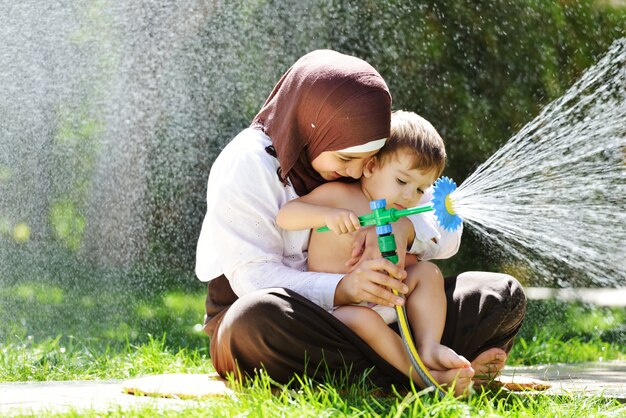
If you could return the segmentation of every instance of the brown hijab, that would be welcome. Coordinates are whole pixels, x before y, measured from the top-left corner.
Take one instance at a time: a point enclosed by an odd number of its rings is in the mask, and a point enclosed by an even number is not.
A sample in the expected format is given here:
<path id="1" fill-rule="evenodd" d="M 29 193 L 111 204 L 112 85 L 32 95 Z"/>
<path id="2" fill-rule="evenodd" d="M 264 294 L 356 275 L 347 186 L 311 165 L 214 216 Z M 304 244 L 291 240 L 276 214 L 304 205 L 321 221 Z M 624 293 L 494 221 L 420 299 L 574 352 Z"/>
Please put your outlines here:
<path id="1" fill-rule="evenodd" d="M 372 66 L 360 59 L 329 50 L 316 50 L 302 57 L 283 75 L 253 121 L 252 126 L 261 129 L 271 138 L 280 166 L 279 175 L 284 182 L 287 178 L 301 197 L 326 181 L 311 167 L 311 161 L 323 152 L 341 150 L 390 136 L 391 97 L 384 80 Z"/>

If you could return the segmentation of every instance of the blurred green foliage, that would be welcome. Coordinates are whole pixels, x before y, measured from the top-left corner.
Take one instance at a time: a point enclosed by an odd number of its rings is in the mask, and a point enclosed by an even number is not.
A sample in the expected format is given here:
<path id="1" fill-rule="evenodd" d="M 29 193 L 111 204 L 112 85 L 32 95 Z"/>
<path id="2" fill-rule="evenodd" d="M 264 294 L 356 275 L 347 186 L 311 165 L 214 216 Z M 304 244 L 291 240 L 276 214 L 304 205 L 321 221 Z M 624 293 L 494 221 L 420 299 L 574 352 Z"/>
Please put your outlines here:
<path id="1" fill-rule="evenodd" d="M 298 57 L 313 49 L 329 48 L 361 57 L 376 67 L 387 81 L 393 96 L 393 107 L 417 112 L 432 122 L 446 141 L 449 158 L 446 174 L 460 183 L 505 142 L 538 114 L 541 108 L 564 93 L 582 74 L 604 54 L 615 39 L 625 36 L 626 8 L 614 2 L 530 0 L 510 1 L 393 1 L 322 0 L 311 3 L 308 16 L 285 11 L 289 7 L 272 0 L 234 3 L 227 9 L 216 7 L 200 31 L 200 38 L 215 41 L 203 43 L 198 52 L 213 57 L 202 71 L 205 81 L 200 83 L 199 88 L 219 89 L 226 85 L 230 89 L 216 102 L 193 96 L 196 109 L 211 111 L 196 120 L 209 119 L 206 131 L 196 138 L 199 156 L 187 164 L 185 182 L 176 176 L 152 177 L 151 196 L 155 202 L 151 243 L 154 258 L 181 269 L 194 264 L 195 244 L 202 220 L 208 171 L 220 148 L 249 123 L 280 76 Z M 500 270 L 505 268 L 491 249 L 483 248 L 478 238 L 466 231 L 460 254 L 440 264 L 446 273 L 471 269 Z M 163 161 L 171 146 L 160 142 L 151 161 Z M 241 33 L 243 43 L 224 36 L 221 43 L 211 38 L 220 31 L 226 34 Z M 175 242 L 162 238 L 173 233 L 178 237 Z M 168 124 L 164 123 L 161 135 L 167 137 Z M 189 68 L 190 74 L 197 74 L 197 68 Z"/>
<path id="2" fill-rule="evenodd" d="M 105 121 L 106 115 L 102 108 L 102 103 L 108 92 L 112 69 L 117 65 L 118 51 L 112 47 L 115 43 L 112 31 L 104 30 L 112 24 L 111 17 L 106 14 L 106 1 L 95 0 L 86 2 L 74 8 L 77 15 L 79 24 L 74 31 L 69 33 L 69 42 L 86 57 L 90 57 L 92 67 L 88 82 L 82 82 L 81 89 L 73 91 L 76 96 L 64 103 L 59 103 L 55 110 L 56 124 L 56 132 L 50 148 L 50 165 L 45 168 L 51 172 L 49 181 L 51 189 L 48 220 L 55 239 L 75 254 L 81 247 L 88 222 L 86 212 L 93 189 L 92 183 L 105 131 Z"/>
<path id="3" fill-rule="evenodd" d="M 176 289 L 159 292 L 146 292 L 130 290 L 121 284 L 126 279 L 109 277 L 104 283 L 84 272 L 77 286 L 69 286 L 61 280 L 57 283 L 29 281 L 9 286 L 0 287 L 0 313 L 5 319 L 0 328 L 0 340 L 3 344 L 24 341 L 34 338 L 39 341 L 60 336 L 96 346 L 100 345 L 118 349 L 129 344 L 144 344 L 154 335 L 162 336 L 164 342 L 173 347 L 206 348 L 208 341 L 202 329 L 204 291 L 196 287 L 193 291 Z"/>
<path id="4" fill-rule="evenodd" d="M 426 1 L 314 0 L 304 6 L 297 0 L 260 0 L 210 3 L 205 9 L 185 12 L 196 14 L 168 52 L 176 64 L 174 72 L 155 73 L 152 89 L 168 100 L 156 104 L 155 125 L 142 132 L 147 148 L 144 206 L 136 208 L 149 226 L 135 270 L 159 277 L 164 286 L 188 285 L 194 280 L 195 248 L 205 209 L 206 180 L 212 163 L 225 144 L 248 125 L 283 72 L 299 57 L 314 49 L 329 48 L 364 58 L 379 70 L 391 89 L 394 108 L 415 111 L 431 121 L 444 137 L 450 159 L 445 173 L 460 183 L 505 142 L 538 114 L 541 108 L 564 93 L 588 67 L 597 61 L 615 39 L 626 36 L 626 6 L 621 2 L 590 0 L 571 1 L 535 0 Z M 21 243 L 26 254 L 35 250 L 27 246 L 50 236 L 60 245 L 63 256 L 68 252 L 80 258 L 90 226 L 88 206 L 94 202 L 94 177 L 99 167 L 107 132 L 105 104 L 111 90 L 121 87 L 116 71 L 124 71 L 120 39 L 134 35 L 118 32 L 108 2 L 90 1 L 79 7 L 80 25 L 69 37 L 73 47 L 82 52 L 93 69 L 83 90 L 71 103 L 60 103 L 55 111 L 55 128 L 45 154 L 52 157 L 41 169 L 47 191 L 45 219 L 21 219 L 12 214 L 0 214 L 0 239 Z M 471 231 L 466 231 L 459 255 L 439 263 L 446 274 L 470 269 L 509 271 L 532 285 L 532 272 L 524 273 L 526 267 L 503 261 L 495 249 L 485 248 Z M 0 162 L 0 190 L 13 180 L 15 168 Z M 20 221 L 30 229 L 21 228 L 17 236 L 13 230 Z"/>
<path id="5" fill-rule="evenodd" d="M 379 2 L 375 1 L 360 2 L 358 7 L 352 6 L 355 2 L 346 2 L 345 8 L 356 14 L 352 19 L 360 23 L 358 32 L 336 45 L 337 49 L 361 56 L 378 68 L 391 89 L 394 108 L 413 110 L 428 119 L 441 133 L 446 143 L 449 159 L 445 174 L 455 179 L 458 185 L 512 136 L 537 115 L 542 107 L 560 96 L 592 65 L 603 55 L 614 40 L 626 35 L 626 7 L 591 0 L 571 1 L 535 0 L 509 1 L 486 0 L 476 1 L 444 0 L 416 2 L 392 1 Z M 477 237 L 466 231 L 459 255 L 442 264 L 447 273 L 471 269 L 502 270 L 501 259 L 490 249 L 482 247 Z M 340 33 L 341 25 L 336 22 L 334 30 Z"/>

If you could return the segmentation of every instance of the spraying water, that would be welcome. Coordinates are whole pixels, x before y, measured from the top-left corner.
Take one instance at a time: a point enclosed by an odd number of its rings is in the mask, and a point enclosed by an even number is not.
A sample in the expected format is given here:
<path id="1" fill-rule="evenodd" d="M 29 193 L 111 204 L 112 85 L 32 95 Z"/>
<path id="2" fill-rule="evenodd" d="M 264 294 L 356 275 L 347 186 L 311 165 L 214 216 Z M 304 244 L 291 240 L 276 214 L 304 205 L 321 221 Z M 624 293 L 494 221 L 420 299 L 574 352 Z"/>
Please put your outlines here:
<path id="1" fill-rule="evenodd" d="M 94 333 L 94 324 L 110 330 L 120 324 L 118 338 L 145 334 L 146 326 L 129 333 L 129 318 L 152 318 L 136 312 L 142 299 L 161 292 L 177 283 L 188 287 L 201 285 L 194 277 L 195 242 L 203 218 L 206 182 L 211 163 L 227 141 L 250 122 L 281 73 L 299 56 L 326 43 L 296 28 L 301 24 L 317 35 L 325 23 L 314 4 L 290 0 L 281 3 L 281 15 L 276 8 L 263 2 L 238 4 L 220 1 L 171 2 L 160 0 L 125 2 L 91 0 L 21 1 L 0 0 L 0 323 L 0 342 L 10 335 L 61 333 Z M 64 318 L 63 323 L 50 328 L 48 318 Z"/>
<path id="2" fill-rule="evenodd" d="M 517 259 L 526 261 L 538 278 L 565 285 L 584 276 L 594 285 L 626 285 L 625 253 L 626 233 L 625 167 L 626 161 L 626 37 L 615 42 L 607 54 L 559 99 L 553 102 L 474 172 L 452 195 L 456 212 L 489 243 L 496 244 Z"/>

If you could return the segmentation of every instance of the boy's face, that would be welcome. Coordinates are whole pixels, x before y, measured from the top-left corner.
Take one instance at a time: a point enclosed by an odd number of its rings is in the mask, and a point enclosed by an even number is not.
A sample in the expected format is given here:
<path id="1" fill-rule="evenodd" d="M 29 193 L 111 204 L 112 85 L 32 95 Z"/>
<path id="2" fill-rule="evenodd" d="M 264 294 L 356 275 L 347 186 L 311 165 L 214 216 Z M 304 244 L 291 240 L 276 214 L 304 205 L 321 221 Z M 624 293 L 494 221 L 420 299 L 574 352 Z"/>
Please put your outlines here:
<path id="1" fill-rule="evenodd" d="M 388 208 L 394 207 L 400 210 L 417 206 L 424 193 L 437 179 L 437 174 L 435 170 L 422 171 L 412 168 L 412 158 L 400 150 L 393 155 L 386 158 L 383 164 L 378 160 L 374 159 L 367 164 L 364 170 L 364 186 L 372 199 L 386 198 Z"/>

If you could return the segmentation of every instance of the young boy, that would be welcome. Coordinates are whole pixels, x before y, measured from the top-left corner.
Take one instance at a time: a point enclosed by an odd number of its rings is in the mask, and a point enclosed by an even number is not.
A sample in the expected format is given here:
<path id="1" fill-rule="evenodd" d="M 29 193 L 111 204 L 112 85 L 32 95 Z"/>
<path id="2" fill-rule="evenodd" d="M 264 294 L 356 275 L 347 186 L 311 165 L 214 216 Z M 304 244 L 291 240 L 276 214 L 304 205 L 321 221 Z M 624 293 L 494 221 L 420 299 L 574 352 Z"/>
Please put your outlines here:
<path id="1" fill-rule="evenodd" d="M 353 183 L 331 182 L 321 185 L 308 194 L 285 204 L 278 213 L 276 220 L 280 227 L 287 230 L 313 229 L 308 247 L 308 271 L 347 273 L 346 260 L 350 259 L 354 232 L 360 228 L 358 217 L 370 212 L 369 204 L 371 200 L 386 198 L 387 208 L 403 209 L 417 206 L 426 191 L 440 175 L 445 165 L 446 152 L 441 137 L 429 122 L 412 112 L 399 111 L 392 113 L 390 138 L 382 149 L 366 163 L 361 180 Z M 407 313 L 420 357 L 440 384 L 455 382 L 455 392 L 459 395 L 465 392 L 470 385 L 474 373 L 468 361 L 440 343 L 445 322 L 446 304 L 442 275 L 434 263 L 418 262 L 408 266 L 405 282 L 409 289 L 406 295 Z M 384 359 L 419 383 L 419 379 L 412 367 L 400 337 L 386 324 L 395 321 L 395 311 L 392 307 L 351 305 L 337 307 L 332 313 L 362 338 Z M 335 234 L 314 230 L 327 225 Z"/>

